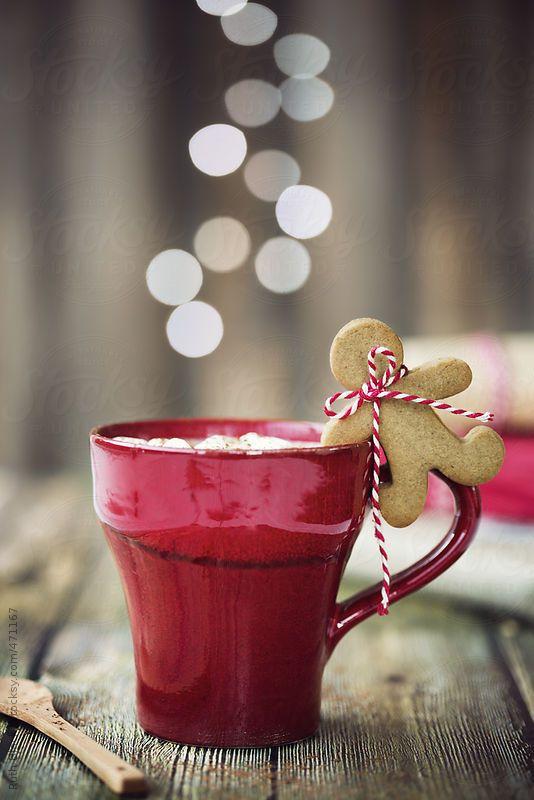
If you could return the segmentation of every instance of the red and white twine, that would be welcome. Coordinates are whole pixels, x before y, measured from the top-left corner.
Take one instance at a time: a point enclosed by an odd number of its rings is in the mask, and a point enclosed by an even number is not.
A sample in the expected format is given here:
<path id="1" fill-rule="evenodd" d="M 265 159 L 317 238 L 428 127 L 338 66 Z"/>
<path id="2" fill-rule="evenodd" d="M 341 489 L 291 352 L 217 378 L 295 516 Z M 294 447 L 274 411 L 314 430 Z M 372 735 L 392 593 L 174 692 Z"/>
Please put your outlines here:
<path id="1" fill-rule="evenodd" d="M 408 373 L 407 367 L 403 364 L 398 367 L 394 353 L 385 347 L 375 346 L 368 353 L 368 362 L 369 380 L 359 389 L 335 393 L 325 401 L 324 413 L 334 419 L 345 419 L 358 411 L 366 401 L 373 404 L 372 435 L 372 455 L 373 467 L 371 491 L 371 503 L 374 527 L 374 535 L 378 543 L 382 569 L 381 601 L 377 609 L 378 615 L 386 615 L 389 609 L 391 576 L 388 564 L 388 559 L 382 527 L 379 496 L 381 447 L 380 442 L 380 409 L 382 400 L 391 399 L 420 404 L 483 422 L 490 422 L 494 415 L 490 412 L 473 412 L 455 407 L 447 403 L 397 391 L 389 388 Z M 381 378 L 377 377 L 376 355 L 383 355 L 387 360 L 388 364 Z M 347 406 L 337 413 L 331 408 L 337 400 L 352 400 Z"/>

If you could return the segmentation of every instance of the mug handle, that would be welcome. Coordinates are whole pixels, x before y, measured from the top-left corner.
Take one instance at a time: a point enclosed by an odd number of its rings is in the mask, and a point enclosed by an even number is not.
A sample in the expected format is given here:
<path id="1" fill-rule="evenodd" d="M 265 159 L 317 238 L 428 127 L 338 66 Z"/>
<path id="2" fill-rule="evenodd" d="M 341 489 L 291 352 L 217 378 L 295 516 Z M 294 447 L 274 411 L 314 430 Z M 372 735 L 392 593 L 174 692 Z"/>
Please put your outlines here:
<path id="1" fill-rule="evenodd" d="M 455 515 L 450 530 L 437 546 L 413 565 L 393 576 L 391 582 L 390 605 L 428 584 L 452 565 L 464 552 L 470 544 L 476 532 L 481 510 L 478 487 L 464 486 L 449 479 L 436 470 L 432 472 L 447 484 L 451 490 L 455 501 Z M 330 623 L 328 635 L 328 652 L 329 656 L 344 635 L 355 626 L 375 613 L 381 598 L 381 582 L 341 602 L 336 604 L 334 615 Z"/>

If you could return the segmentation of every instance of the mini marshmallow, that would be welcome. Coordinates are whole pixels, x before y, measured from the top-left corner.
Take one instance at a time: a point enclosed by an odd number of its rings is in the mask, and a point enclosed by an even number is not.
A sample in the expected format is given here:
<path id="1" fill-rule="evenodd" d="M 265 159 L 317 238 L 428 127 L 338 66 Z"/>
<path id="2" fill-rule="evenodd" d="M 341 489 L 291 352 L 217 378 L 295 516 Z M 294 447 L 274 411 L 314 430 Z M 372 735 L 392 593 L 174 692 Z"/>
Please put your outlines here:
<path id="1" fill-rule="evenodd" d="M 146 445 L 147 441 L 144 439 L 132 437 L 124 436 L 118 436 L 113 439 L 116 442 L 123 444 L 138 445 L 136 446 L 142 445 Z"/>
<path id="2" fill-rule="evenodd" d="M 224 435 L 212 435 L 197 443 L 193 448 L 201 450 L 241 450 L 259 452 L 257 451 L 279 450 L 298 447 L 317 446 L 312 442 L 298 442 L 285 440 L 278 437 L 261 435 L 255 432 L 249 432 L 238 438 Z M 192 445 L 184 439 L 177 437 L 168 438 L 156 437 L 148 440 L 132 437 L 121 436 L 114 437 L 114 441 L 127 445 L 136 446 L 146 446 L 164 449 L 192 449 Z"/>
<path id="3" fill-rule="evenodd" d="M 240 437 L 239 441 L 242 448 L 257 450 L 275 450 L 291 448 L 295 446 L 293 442 L 272 436 L 263 436 L 253 432 L 248 432 Z"/>
<path id="4" fill-rule="evenodd" d="M 191 445 L 185 440 L 178 437 L 173 437 L 171 438 L 153 438 L 148 441 L 148 445 L 154 447 L 158 447 L 168 449 L 191 449 Z"/>
<path id="5" fill-rule="evenodd" d="M 212 435 L 203 440 L 195 445 L 195 449 L 206 450 L 230 450 L 243 449 L 239 439 L 235 437 L 220 435 Z"/>
<path id="6" fill-rule="evenodd" d="M 178 449 L 192 449 L 192 445 L 185 440 L 178 437 L 174 437 L 168 439 L 166 443 L 166 447 Z"/>

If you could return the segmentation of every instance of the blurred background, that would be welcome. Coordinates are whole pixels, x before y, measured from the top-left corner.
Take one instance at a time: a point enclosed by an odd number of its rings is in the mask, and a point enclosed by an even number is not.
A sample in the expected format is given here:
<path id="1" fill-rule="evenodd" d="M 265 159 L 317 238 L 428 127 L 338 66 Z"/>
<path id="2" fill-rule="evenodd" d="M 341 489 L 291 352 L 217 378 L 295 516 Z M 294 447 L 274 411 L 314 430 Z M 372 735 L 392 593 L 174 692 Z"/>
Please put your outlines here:
<path id="1" fill-rule="evenodd" d="M 353 672 L 360 682 L 365 661 L 374 686 L 376 665 L 385 671 L 368 699 L 375 749 L 377 709 L 382 701 L 388 761 L 400 742 L 409 743 L 398 763 L 437 785 L 426 760 L 451 751 L 443 766 L 455 777 L 460 751 L 481 786 L 473 750 L 487 753 L 492 791 L 509 754 L 520 758 L 522 744 L 507 712 L 515 707 L 508 680 L 515 668 L 527 688 L 532 651 L 534 533 L 534 371 L 533 305 L 534 218 L 534 3 L 518 0 L 403 0 L 174 0 L 45 0 L 3 4 L 0 31 L 0 154 L 3 168 L 0 192 L 0 604 L 20 614 L 20 674 L 44 679 L 69 701 L 82 691 L 81 713 L 99 732 L 101 716 L 123 713 L 124 699 L 132 696 L 126 613 L 118 578 L 94 515 L 87 432 L 94 426 L 115 421 L 180 416 L 286 417 L 321 421 L 324 398 L 339 388 L 329 372 L 329 346 L 339 328 L 354 317 L 373 316 L 388 322 L 404 339 L 408 366 L 439 356 L 462 356 L 473 366 L 474 387 L 453 402 L 473 410 L 491 409 L 506 441 L 506 462 L 498 478 L 482 488 L 484 518 L 470 551 L 416 599 L 398 605 L 391 623 L 376 620 Z M 393 573 L 411 564 L 440 540 L 451 521 L 450 498 L 431 482 L 429 509 L 408 531 L 384 528 Z M 411 746 L 422 703 L 419 687 L 427 693 L 431 719 L 442 714 L 436 698 L 459 716 L 435 728 L 456 732 L 453 745 L 426 746 L 422 761 Z M 363 531 L 347 570 L 344 594 L 381 578 L 376 543 L 369 527 Z M 417 712 L 402 729 L 398 673 L 411 658 L 419 683 L 406 682 Z M 0 766 L 11 744 L 24 741 L 23 727 L 0 740 Z M 487 712 L 487 729 L 465 725 L 481 708 Z M 505 653 L 507 675 L 498 679 L 494 670 L 499 648 Z M 524 625 L 529 637 L 524 665 L 517 654 Z M 335 762 L 360 763 L 343 755 L 335 732 Z M 340 715 L 357 701 L 334 701 Z M 360 751 L 362 721 L 356 716 L 356 740 Z M 307 768 L 312 780 L 319 770 L 314 757 Z M 499 729 L 515 737 L 501 747 Z M 38 777 L 46 761 L 32 756 Z M 373 755 L 371 793 L 375 792 L 376 763 Z M 173 774 L 178 764 L 161 751 Z"/>
<path id="2" fill-rule="evenodd" d="M 21 471 L 88 470 L 87 432 L 93 425 L 120 419 L 181 415 L 267 415 L 321 419 L 322 399 L 336 387 L 327 366 L 330 342 L 342 324 L 359 315 L 384 319 L 424 354 L 461 355 L 468 348 L 492 403 L 498 382 L 508 383 L 506 348 L 510 340 L 526 342 L 532 325 L 534 232 L 534 139 L 533 4 L 526 2 L 418 2 L 266 0 L 263 4 L 238 2 L 221 18 L 224 0 L 57 1 L 6 5 L 2 18 L 0 151 L 4 167 L 0 198 L 3 277 L 0 304 L 0 434 L 4 467 Z M 314 188 L 283 202 L 275 202 L 284 189 L 297 183 Z M 534 403 L 529 380 L 523 391 Z M 531 409 L 520 424 L 529 427 Z M 494 373 L 481 374 L 491 361 Z"/>

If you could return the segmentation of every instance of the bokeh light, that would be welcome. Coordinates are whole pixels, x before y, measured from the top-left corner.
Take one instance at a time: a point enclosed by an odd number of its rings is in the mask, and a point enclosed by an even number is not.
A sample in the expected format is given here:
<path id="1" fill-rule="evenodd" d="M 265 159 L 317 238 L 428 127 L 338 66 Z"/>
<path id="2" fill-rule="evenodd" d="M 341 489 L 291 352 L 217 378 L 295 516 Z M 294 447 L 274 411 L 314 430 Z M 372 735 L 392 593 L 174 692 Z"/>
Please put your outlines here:
<path id="1" fill-rule="evenodd" d="M 230 15 L 239 11 L 246 5 L 247 0 L 196 0 L 198 6 L 205 12 L 211 15 L 219 16 Z"/>
<path id="2" fill-rule="evenodd" d="M 201 171 L 212 176 L 221 176 L 229 174 L 234 171 L 242 164 L 247 152 L 247 145 L 244 133 L 232 125 L 224 124 L 212 124 L 197 131 L 189 141 L 189 152 L 194 165 Z"/>
<path id="3" fill-rule="evenodd" d="M 280 87 L 282 95 L 282 108 L 289 117 L 297 121 L 306 122 L 321 118 L 329 112 L 334 102 L 334 93 L 330 85 L 320 78 L 295 78 L 291 77 L 284 81 Z"/>
<path id="4" fill-rule="evenodd" d="M 252 127 L 263 125 L 271 121 L 278 113 L 280 109 L 282 96 L 279 88 L 263 80 L 250 79 L 240 81 L 228 89 L 225 95 L 225 104 L 229 115 L 234 121 L 243 126 Z"/>
<path id="5" fill-rule="evenodd" d="M 260 283 L 266 288 L 275 293 L 284 294 L 294 292 L 304 285 L 310 273 L 311 265 L 311 259 L 306 247 L 296 240 L 283 236 L 268 239 L 258 251 L 255 261 L 255 270 Z"/>
<path id="6" fill-rule="evenodd" d="M 280 196 L 276 205 L 276 216 L 278 223 L 284 232 L 298 239 L 307 239 L 320 235 L 328 226 L 332 217 L 332 205 L 328 196 L 322 191 L 314 187 L 305 185 L 296 185 L 285 189 Z"/>
<path id="7" fill-rule="evenodd" d="M 199 228 L 194 239 L 194 250 L 200 262 L 205 266 L 214 271 L 224 273 L 237 268 L 244 262 L 250 251 L 250 236 L 245 226 L 239 221 L 230 217 L 217 217 L 204 222 Z"/>
<path id="8" fill-rule="evenodd" d="M 223 321 L 218 311 L 210 305 L 202 301 L 193 301 L 180 306 L 172 312 L 167 322 L 166 331 L 170 346 L 179 353 L 190 358 L 198 358 L 212 353 L 219 345 L 224 332 Z"/>
<path id="9" fill-rule="evenodd" d="M 246 6 L 235 14 L 221 16 L 221 26 L 228 39 L 237 44 L 245 46 L 253 46 L 267 41 L 273 34 L 277 27 L 278 19 L 275 13 L 261 4 L 248 2 Z"/>
<path id="10" fill-rule="evenodd" d="M 254 154 L 248 161 L 244 170 L 244 180 L 250 192 L 260 199 L 266 201 L 274 202 L 286 188 L 299 182 L 301 173 L 299 166 L 295 159 L 287 153 L 277 150 L 265 150 Z"/>
<path id="11" fill-rule="evenodd" d="M 149 291 L 158 301 L 170 305 L 176 305 L 190 301 L 196 296 L 202 284 L 203 278 L 202 270 L 198 261 L 192 254 L 180 249 L 170 249 L 161 252 L 152 259 L 146 271 L 146 280 Z"/>
<path id="12" fill-rule="evenodd" d="M 326 44 L 316 37 L 308 34 L 290 34 L 279 39 L 274 46 L 274 58 L 279 69 L 287 75 L 298 78 L 306 78 L 316 76 L 326 68 L 330 59 L 330 51 Z"/>

